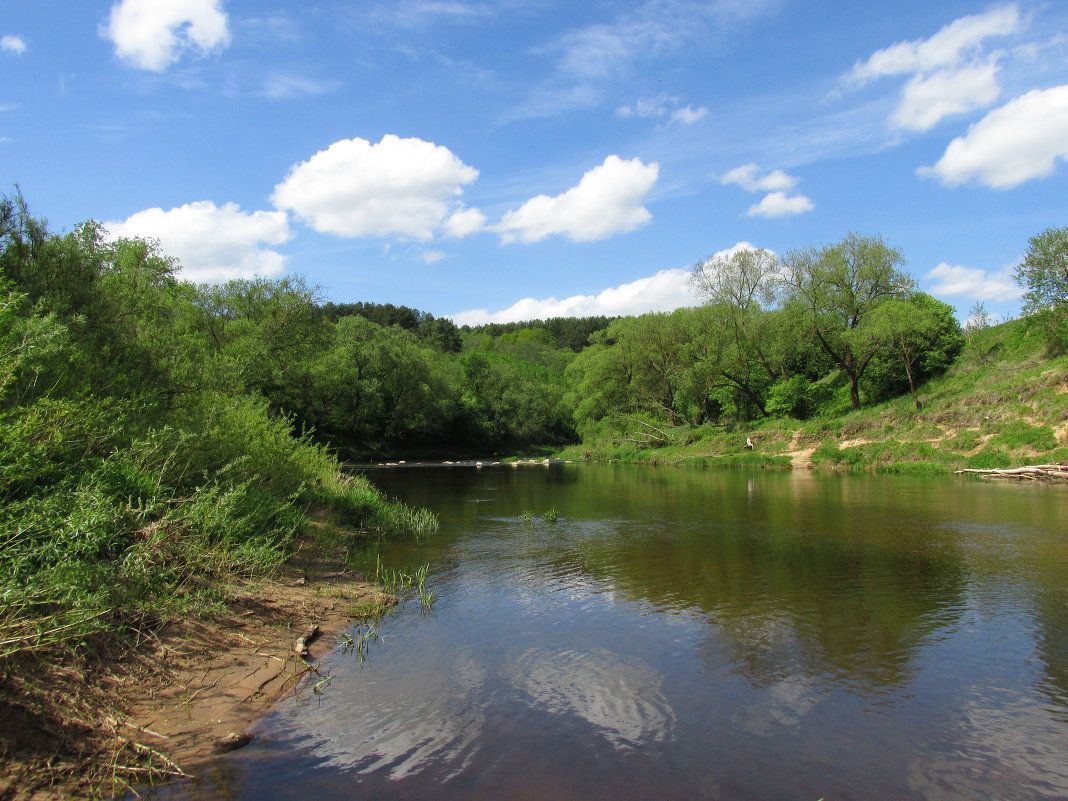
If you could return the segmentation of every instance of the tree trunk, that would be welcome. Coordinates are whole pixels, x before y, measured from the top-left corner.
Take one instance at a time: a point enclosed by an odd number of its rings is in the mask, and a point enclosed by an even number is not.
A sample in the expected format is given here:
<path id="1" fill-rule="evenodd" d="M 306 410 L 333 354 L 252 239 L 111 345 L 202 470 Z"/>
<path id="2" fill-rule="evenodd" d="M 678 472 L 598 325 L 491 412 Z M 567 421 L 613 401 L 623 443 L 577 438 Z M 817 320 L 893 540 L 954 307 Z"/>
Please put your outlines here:
<path id="1" fill-rule="evenodd" d="M 847 373 L 850 381 L 850 396 L 852 408 L 856 410 L 861 408 L 861 404 L 858 385 L 858 376 L 851 371 Z"/>
<path id="2" fill-rule="evenodd" d="M 922 404 L 916 394 L 914 380 L 909 363 L 906 358 L 905 365 L 907 377 L 910 389 L 910 393 L 917 410 L 922 410 Z"/>

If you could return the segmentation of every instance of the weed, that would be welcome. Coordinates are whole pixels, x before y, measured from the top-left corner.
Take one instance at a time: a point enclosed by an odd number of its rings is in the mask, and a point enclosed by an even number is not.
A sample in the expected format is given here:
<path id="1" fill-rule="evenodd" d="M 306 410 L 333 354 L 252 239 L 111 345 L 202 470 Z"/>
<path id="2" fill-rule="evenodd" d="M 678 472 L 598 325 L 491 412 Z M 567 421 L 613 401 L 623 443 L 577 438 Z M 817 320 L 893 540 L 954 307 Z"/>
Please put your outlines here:
<path id="1" fill-rule="evenodd" d="M 544 513 L 543 518 L 546 522 L 553 523 L 557 522 L 559 516 L 558 512 L 554 509 L 549 509 Z"/>

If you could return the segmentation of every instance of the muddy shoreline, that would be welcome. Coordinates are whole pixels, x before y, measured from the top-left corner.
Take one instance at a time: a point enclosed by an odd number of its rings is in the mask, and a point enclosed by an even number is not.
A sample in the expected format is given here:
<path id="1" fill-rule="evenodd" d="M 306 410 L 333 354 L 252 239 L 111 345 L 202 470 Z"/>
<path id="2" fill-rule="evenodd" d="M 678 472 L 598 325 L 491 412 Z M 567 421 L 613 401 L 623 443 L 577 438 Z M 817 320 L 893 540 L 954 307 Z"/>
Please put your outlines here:
<path id="1" fill-rule="evenodd" d="M 127 788 L 161 783 L 185 776 L 205 775 L 220 755 L 251 742 L 247 729 L 276 702 L 294 691 L 317 668 L 318 660 L 338 643 L 338 634 L 357 621 L 378 615 L 397 600 L 363 579 L 362 575 L 325 560 L 303 559 L 289 561 L 277 576 L 230 588 L 226 610 L 210 619 L 172 620 L 145 636 L 140 646 L 97 673 L 70 670 L 74 684 L 92 685 L 95 703 L 78 718 L 82 726 L 67 732 L 40 731 L 17 750 L 0 749 L 0 801 L 56 801 L 68 799 L 122 797 Z M 300 657 L 294 647 L 311 626 L 317 626 L 316 636 L 307 643 L 307 657 Z M 70 754 L 72 741 L 80 754 Z"/>

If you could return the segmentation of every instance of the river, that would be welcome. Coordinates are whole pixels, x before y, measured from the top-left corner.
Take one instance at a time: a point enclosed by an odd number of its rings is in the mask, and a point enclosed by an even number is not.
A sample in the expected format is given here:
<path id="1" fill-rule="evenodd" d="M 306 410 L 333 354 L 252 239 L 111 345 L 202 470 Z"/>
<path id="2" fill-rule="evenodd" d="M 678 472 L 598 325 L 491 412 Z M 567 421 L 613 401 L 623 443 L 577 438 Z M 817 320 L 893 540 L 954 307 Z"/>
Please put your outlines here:
<path id="1" fill-rule="evenodd" d="M 178 799 L 353 799 L 658 800 L 1062 799 L 1068 797 L 1068 487 L 993 483 L 961 477 L 918 478 L 576 464 L 514 467 L 405 467 L 367 472 L 386 493 L 439 514 L 441 531 L 425 542 L 393 542 L 360 556 L 363 565 L 431 566 L 427 583 L 437 600 L 426 610 L 415 597 L 383 620 L 364 654 L 337 649 L 323 660 L 322 672 L 333 678 L 320 694 L 306 686 L 257 723 L 254 743 L 221 759 L 204 782 L 164 787 L 156 797 Z"/>

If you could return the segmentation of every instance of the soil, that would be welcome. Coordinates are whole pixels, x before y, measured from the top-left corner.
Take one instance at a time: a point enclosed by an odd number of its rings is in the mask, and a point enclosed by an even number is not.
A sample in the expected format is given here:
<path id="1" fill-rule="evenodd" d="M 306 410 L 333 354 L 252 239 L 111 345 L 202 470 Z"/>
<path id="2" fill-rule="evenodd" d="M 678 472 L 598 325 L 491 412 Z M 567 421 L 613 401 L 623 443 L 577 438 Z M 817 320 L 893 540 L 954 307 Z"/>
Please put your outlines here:
<path id="1" fill-rule="evenodd" d="M 337 634 L 375 608 L 397 602 L 354 573 L 327 561 L 305 560 L 290 562 L 278 577 L 235 589 L 226 612 L 210 620 L 173 620 L 146 638 L 142 646 L 95 675 L 72 669 L 70 693 L 56 687 L 56 704 L 66 697 L 84 699 L 85 710 L 72 710 L 62 727 L 42 726 L 38 717 L 0 712 L 0 801 L 105 798 L 143 780 L 156 782 L 205 770 L 217 755 L 248 743 L 247 727 L 283 695 L 293 691 L 306 676 L 315 676 L 317 660 L 337 643 Z M 307 657 L 298 656 L 293 646 L 316 625 L 316 636 L 309 639 Z M 89 684 L 93 698 L 84 698 Z"/>

